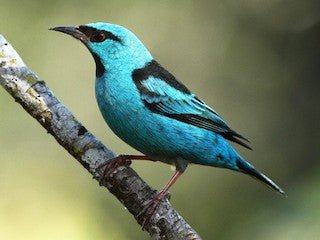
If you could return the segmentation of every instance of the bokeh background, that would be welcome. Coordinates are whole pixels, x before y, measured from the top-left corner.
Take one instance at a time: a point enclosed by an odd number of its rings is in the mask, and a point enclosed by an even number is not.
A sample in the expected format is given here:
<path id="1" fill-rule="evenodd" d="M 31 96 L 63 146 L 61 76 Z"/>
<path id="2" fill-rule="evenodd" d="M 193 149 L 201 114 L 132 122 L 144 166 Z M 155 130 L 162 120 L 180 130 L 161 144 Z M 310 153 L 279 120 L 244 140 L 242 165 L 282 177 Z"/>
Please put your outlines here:
<path id="1" fill-rule="evenodd" d="M 292 1 L 288 0 L 166 1 L 61 1 L 38 1 L 32 0 L 10 1 L 0 0 L 0 31 L 15 47 L 29 67 L 35 71 L 83 124 L 116 153 L 135 153 L 135 151 L 116 137 L 105 124 L 97 108 L 94 93 L 94 62 L 87 50 L 80 43 L 65 35 L 46 30 L 50 27 L 100 21 L 117 23 L 131 29 L 146 45 L 157 60 L 225 118 L 228 124 L 251 140 L 254 152 L 237 147 L 243 156 L 278 183 L 290 197 L 284 198 L 248 177 L 226 170 L 200 166 L 190 166 L 184 175 L 172 189 L 172 204 L 199 233 L 205 239 L 232 239 L 236 240 L 265 239 L 283 240 L 288 239 L 320 239 L 320 150 L 320 110 L 319 106 L 320 74 L 320 6 L 319 0 Z M 149 239 L 148 233 L 142 231 L 133 218 L 111 194 L 99 187 L 97 182 L 29 116 L 1 87 L 0 90 L 0 240 L 33 239 L 69 239 L 79 240 L 92 239 Z M 151 185 L 159 190 L 173 173 L 171 167 L 160 163 L 133 163 L 133 168 Z"/>

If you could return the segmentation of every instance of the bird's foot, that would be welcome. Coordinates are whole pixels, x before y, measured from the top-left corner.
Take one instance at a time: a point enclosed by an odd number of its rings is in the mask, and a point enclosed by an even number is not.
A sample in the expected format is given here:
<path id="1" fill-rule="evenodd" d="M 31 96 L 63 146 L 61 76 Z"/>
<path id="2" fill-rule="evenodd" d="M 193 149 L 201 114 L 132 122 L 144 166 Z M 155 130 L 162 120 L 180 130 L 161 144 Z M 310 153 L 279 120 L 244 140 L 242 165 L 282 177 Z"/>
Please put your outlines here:
<path id="1" fill-rule="evenodd" d="M 158 192 L 152 199 L 145 202 L 144 205 L 143 209 L 138 213 L 137 218 L 138 218 L 143 215 L 142 230 L 144 230 L 146 225 L 148 224 L 157 211 L 163 199 L 169 199 L 171 195 L 170 194 L 169 192 L 165 192 L 161 191 L 162 192 Z"/>
<path id="2" fill-rule="evenodd" d="M 106 178 L 109 178 L 114 171 L 120 166 L 126 165 L 130 165 L 131 163 L 130 158 L 125 155 L 120 155 L 116 157 L 108 160 L 99 165 L 96 169 L 98 170 L 103 168 L 104 169 L 102 174 L 99 178 L 99 185 L 101 186 Z"/>

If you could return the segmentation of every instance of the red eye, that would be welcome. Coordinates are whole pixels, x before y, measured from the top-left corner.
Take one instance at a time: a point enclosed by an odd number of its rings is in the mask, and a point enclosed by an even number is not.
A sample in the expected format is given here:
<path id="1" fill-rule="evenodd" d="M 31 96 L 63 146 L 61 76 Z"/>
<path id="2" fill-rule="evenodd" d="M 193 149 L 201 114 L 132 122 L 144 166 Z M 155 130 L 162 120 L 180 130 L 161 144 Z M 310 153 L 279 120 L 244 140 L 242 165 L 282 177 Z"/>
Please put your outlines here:
<path id="1" fill-rule="evenodd" d="M 102 32 L 96 32 L 95 35 L 94 33 L 92 37 L 91 35 L 90 41 L 93 42 L 101 42 L 105 40 L 106 38 L 105 34 Z"/>

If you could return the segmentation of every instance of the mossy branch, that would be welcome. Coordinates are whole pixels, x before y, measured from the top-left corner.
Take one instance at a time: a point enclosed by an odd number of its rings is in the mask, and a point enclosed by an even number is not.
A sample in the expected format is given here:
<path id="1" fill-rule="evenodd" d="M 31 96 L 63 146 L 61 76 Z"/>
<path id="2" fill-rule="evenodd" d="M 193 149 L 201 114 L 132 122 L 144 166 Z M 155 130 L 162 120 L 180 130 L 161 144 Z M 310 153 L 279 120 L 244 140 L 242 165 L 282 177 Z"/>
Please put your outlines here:
<path id="1" fill-rule="evenodd" d="M 116 156 L 110 149 L 105 146 L 83 126 L 65 106 L 56 98 L 52 92 L 46 85 L 44 81 L 40 81 L 37 75 L 30 70 L 24 63 L 18 54 L 2 35 L 0 35 L 0 83 L 12 97 L 54 137 L 60 145 L 66 149 L 80 164 L 92 174 L 95 179 L 99 179 L 103 171 L 96 168 L 103 162 Z M 114 171 L 109 179 L 101 184 L 105 187 L 108 188 L 129 211 L 141 226 L 143 220 L 143 216 L 137 217 L 139 212 L 143 209 L 144 204 L 153 197 L 156 191 L 144 182 L 133 169 L 128 166 L 120 166 Z M 185 239 L 189 240 L 200 239 L 199 235 L 190 226 L 172 207 L 168 200 L 163 200 L 156 214 L 145 227 L 152 239 Z"/>

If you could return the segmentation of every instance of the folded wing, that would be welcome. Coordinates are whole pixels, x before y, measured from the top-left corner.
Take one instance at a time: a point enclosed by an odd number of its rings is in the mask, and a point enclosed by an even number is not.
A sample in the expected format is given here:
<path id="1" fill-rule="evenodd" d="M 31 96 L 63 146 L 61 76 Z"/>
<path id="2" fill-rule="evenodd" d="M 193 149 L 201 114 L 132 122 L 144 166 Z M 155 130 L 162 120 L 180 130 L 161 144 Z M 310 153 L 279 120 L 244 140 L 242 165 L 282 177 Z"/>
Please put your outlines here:
<path id="1" fill-rule="evenodd" d="M 230 128 L 218 114 L 192 93 L 181 83 L 175 79 L 173 75 L 168 72 L 155 61 L 153 60 L 144 68 L 135 70 L 132 75 L 134 81 L 141 95 L 141 98 L 146 107 L 154 113 L 178 120 L 197 127 L 212 131 L 222 136 L 226 139 L 237 143 L 249 149 L 252 149 L 243 141 L 248 141 L 248 140 Z"/>

